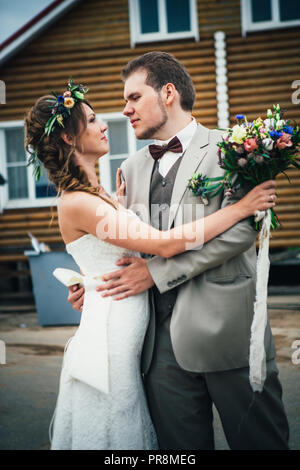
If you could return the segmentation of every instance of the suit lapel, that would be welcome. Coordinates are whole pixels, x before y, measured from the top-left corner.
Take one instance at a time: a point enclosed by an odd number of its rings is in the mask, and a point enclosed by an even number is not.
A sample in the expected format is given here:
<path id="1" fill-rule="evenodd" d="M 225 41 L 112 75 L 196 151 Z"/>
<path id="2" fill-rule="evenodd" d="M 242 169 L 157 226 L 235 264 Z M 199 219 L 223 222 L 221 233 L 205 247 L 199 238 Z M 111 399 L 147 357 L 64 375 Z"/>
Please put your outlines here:
<path id="1" fill-rule="evenodd" d="M 178 211 L 179 205 L 187 189 L 188 181 L 202 163 L 208 151 L 209 135 L 209 130 L 200 124 L 198 124 L 198 127 L 192 140 L 184 155 L 176 176 L 173 189 L 170 207 L 169 220 L 169 228 L 170 228 Z"/>
<path id="2" fill-rule="evenodd" d="M 140 187 L 141 182 L 138 183 L 140 189 L 140 193 L 138 198 L 139 202 L 142 206 L 143 210 L 142 211 L 142 218 L 144 222 L 150 224 L 150 213 L 149 209 L 150 205 L 150 191 L 151 177 L 153 169 L 155 162 L 152 157 L 149 151 L 148 146 L 145 151 L 144 158 L 140 160 L 142 166 L 140 171 L 136 174 L 143 175 L 142 187 Z"/>

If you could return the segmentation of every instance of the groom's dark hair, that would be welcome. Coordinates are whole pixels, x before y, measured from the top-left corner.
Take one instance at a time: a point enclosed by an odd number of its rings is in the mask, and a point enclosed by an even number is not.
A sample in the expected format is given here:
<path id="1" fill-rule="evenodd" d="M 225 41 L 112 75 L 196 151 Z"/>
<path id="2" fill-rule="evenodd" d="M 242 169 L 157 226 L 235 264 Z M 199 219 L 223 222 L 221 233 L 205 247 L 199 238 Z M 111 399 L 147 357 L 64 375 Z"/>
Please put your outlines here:
<path id="1" fill-rule="evenodd" d="M 192 111 L 195 99 L 195 91 L 192 79 L 183 65 L 169 53 L 153 51 L 138 57 L 130 61 L 123 69 L 121 75 L 123 82 L 133 73 L 141 69 L 147 70 L 147 75 L 146 84 L 158 91 L 160 91 L 165 84 L 169 83 L 173 83 L 180 96 L 180 103 L 183 110 L 188 111 Z"/>

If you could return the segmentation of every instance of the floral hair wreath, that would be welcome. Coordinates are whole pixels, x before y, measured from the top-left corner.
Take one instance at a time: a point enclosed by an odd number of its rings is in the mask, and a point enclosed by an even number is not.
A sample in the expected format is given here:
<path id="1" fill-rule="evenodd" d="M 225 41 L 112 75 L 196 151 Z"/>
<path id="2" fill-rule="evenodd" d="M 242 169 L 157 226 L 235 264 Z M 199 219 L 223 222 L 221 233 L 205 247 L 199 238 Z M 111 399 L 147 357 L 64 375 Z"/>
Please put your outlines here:
<path id="1" fill-rule="evenodd" d="M 53 98 L 48 99 L 50 109 L 52 109 L 51 116 L 45 126 L 44 132 L 40 140 L 46 135 L 49 136 L 53 132 L 55 128 L 60 127 L 64 128 L 64 120 L 71 115 L 71 109 L 74 107 L 75 103 L 84 99 L 84 96 L 89 90 L 81 84 L 76 85 L 71 76 L 67 85 L 67 89 L 61 96 L 52 91 Z M 37 182 L 39 180 L 42 174 L 42 166 L 35 150 L 31 155 L 27 166 L 33 165 L 33 174 Z"/>

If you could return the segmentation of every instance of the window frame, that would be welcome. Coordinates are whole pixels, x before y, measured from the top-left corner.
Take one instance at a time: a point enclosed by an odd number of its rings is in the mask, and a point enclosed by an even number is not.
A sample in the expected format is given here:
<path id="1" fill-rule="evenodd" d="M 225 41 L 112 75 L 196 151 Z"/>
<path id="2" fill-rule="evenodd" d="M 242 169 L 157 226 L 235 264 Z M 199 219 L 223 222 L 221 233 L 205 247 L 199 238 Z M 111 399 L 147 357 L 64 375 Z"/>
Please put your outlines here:
<path id="1" fill-rule="evenodd" d="M 138 151 L 137 142 L 134 131 L 130 123 L 130 119 L 128 117 L 124 116 L 122 112 L 111 112 L 109 113 L 99 113 L 96 115 L 98 119 L 105 123 L 109 125 L 110 121 L 124 121 L 126 124 L 127 133 L 128 149 L 128 154 L 123 154 L 115 155 L 111 156 L 110 153 L 105 154 L 99 159 L 98 168 L 99 168 L 100 182 L 106 191 L 113 196 L 116 194 L 112 191 L 111 178 L 111 168 L 110 163 L 111 159 L 117 159 L 122 158 L 126 159 Z"/>
<path id="2" fill-rule="evenodd" d="M 101 184 L 104 188 L 109 194 L 113 195 L 116 194 L 112 192 L 111 177 L 111 168 L 110 163 L 111 159 L 128 158 L 132 154 L 136 152 L 136 144 L 135 135 L 133 130 L 130 124 L 130 120 L 120 112 L 112 112 L 108 113 L 99 113 L 96 115 L 99 120 L 105 123 L 109 126 L 109 122 L 114 121 L 122 121 L 126 122 L 127 137 L 128 147 L 128 154 L 110 155 L 110 151 L 99 159 L 99 170 L 100 180 Z"/>
<path id="3" fill-rule="evenodd" d="M 300 26 L 300 19 L 290 21 L 286 20 L 284 21 L 280 20 L 280 7 L 279 0 L 271 0 L 271 7 L 272 19 L 268 21 L 253 22 L 251 16 L 251 4 L 252 0 L 241 0 L 241 8 L 242 36 L 246 36 L 247 32 L 256 32 L 274 29 L 283 28 L 287 28 L 296 26 Z"/>
<path id="4" fill-rule="evenodd" d="M 27 174 L 28 194 L 28 198 L 13 199 L 9 199 L 8 180 L 8 168 L 5 137 L 5 129 L 19 129 L 24 128 L 24 121 L 20 120 L 16 120 L 12 121 L 6 121 L 0 122 L 0 155 L 4 155 L 4 159 L 0 159 L 0 172 L 6 180 L 6 184 L 0 187 L 0 212 L 4 209 L 17 209 L 42 207 L 57 206 L 57 201 L 56 197 L 37 198 L 35 195 L 35 181 L 32 174 L 32 167 L 30 166 L 26 168 Z M 29 156 L 28 152 L 24 151 L 28 160 Z"/>
<path id="5" fill-rule="evenodd" d="M 191 27 L 189 31 L 185 31 L 172 33 L 167 33 L 167 25 L 166 4 L 165 0 L 158 0 L 158 17 L 160 31 L 156 33 L 141 33 L 140 26 L 141 27 L 139 5 L 139 0 L 129 0 L 130 33 L 131 41 L 131 47 L 134 48 L 136 44 L 160 41 L 168 41 L 180 39 L 193 38 L 197 41 L 199 41 L 199 28 L 198 23 L 197 0 L 189 0 Z"/>
<path id="6" fill-rule="evenodd" d="M 101 184 L 109 194 L 113 195 L 111 181 L 111 171 L 110 160 L 113 158 L 126 158 L 138 151 L 136 136 L 128 118 L 121 112 L 111 112 L 109 113 L 96 113 L 97 118 L 103 122 L 108 123 L 112 121 L 124 121 L 126 126 L 128 142 L 128 153 L 112 156 L 108 153 L 100 158 L 98 164 L 100 178 Z M 27 167 L 27 177 L 29 196 L 28 198 L 17 199 L 9 200 L 8 183 L 0 187 L 0 213 L 5 209 L 16 209 L 46 207 L 53 206 L 57 206 L 58 201 L 56 197 L 40 198 L 35 198 L 35 182 L 32 173 L 32 167 Z M 7 163 L 5 136 L 5 130 L 11 128 L 23 128 L 25 123 L 21 120 L 0 122 L 0 155 L 4 155 L 4 159 L 0 158 L 0 172 L 6 180 L 8 180 Z"/>

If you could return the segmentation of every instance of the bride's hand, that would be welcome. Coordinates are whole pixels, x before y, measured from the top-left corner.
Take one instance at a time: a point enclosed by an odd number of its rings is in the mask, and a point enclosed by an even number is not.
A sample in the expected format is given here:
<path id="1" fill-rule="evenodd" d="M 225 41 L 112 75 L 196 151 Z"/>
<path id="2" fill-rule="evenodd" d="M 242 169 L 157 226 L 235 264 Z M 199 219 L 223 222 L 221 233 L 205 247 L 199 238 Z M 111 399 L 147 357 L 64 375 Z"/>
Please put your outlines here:
<path id="1" fill-rule="evenodd" d="M 263 211 L 272 208 L 276 205 L 275 202 L 277 198 L 275 191 L 276 181 L 272 180 L 268 180 L 255 187 L 250 191 L 238 202 L 240 209 L 244 212 L 246 217 L 254 215 L 257 210 Z"/>
<path id="2" fill-rule="evenodd" d="M 125 205 L 124 203 L 125 191 L 126 187 L 125 182 L 121 180 L 122 171 L 119 167 L 116 174 L 116 197 L 119 203 L 123 205 L 124 206 Z"/>

